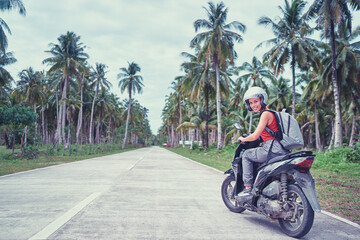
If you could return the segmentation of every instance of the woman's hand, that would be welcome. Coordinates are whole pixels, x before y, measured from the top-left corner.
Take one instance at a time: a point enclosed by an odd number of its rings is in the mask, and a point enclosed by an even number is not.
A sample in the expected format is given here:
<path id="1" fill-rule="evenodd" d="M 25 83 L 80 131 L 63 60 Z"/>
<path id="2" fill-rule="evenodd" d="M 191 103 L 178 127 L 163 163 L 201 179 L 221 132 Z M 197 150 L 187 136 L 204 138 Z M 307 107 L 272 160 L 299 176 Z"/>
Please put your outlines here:
<path id="1" fill-rule="evenodd" d="M 246 142 L 244 140 L 245 138 L 241 136 L 238 138 L 239 143 L 240 142 Z"/>

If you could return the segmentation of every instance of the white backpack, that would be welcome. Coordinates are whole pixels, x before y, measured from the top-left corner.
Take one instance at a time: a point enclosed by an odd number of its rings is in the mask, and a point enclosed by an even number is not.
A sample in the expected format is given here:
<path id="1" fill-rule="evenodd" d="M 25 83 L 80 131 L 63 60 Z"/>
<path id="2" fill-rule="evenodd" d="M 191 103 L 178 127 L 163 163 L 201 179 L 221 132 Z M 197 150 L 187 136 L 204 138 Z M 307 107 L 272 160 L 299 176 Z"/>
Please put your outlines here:
<path id="1" fill-rule="evenodd" d="M 285 112 L 287 110 L 283 109 L 281 112 L 277 112 L 270 110 L 266 110 L 275 114 L 275 118 L 277 122 L 280 131 L 276 132 L 272 131 L 267 125 L 265 129 L 271 136 L 272 136 L 276 138 L 285 149 L 290 150 L 298 148 L 302 148 L 304 146 L 304 142 L 299 125 L 295 118 L 294 118 L 289 114 Z"/>

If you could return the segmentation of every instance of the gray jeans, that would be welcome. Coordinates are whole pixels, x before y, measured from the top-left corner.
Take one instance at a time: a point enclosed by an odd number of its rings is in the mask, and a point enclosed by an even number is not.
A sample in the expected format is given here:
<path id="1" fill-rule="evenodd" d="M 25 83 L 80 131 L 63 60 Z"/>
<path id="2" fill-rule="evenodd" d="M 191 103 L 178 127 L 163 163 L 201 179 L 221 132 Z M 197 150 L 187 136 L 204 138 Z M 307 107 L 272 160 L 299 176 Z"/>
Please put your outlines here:
<path id="1" fill-rule="evenodd" d="M 245 150 L 242 156 L 243 176 L 244 187 L 245 186 L 250 186 L 252 187 L 254 179 L 253 174 L 253 162 L 263 163 L 264 162 L 268 159 L 278 156 L 287 154 L 289 151 L 282 148 L 282 147 L 278 141 L 274 140 L 267 140 L 262 146 L 255 148 Z M 272 148 L 271 146 L 272 143 Z M 268 151 L 271 150 L 270 152 Z"/>

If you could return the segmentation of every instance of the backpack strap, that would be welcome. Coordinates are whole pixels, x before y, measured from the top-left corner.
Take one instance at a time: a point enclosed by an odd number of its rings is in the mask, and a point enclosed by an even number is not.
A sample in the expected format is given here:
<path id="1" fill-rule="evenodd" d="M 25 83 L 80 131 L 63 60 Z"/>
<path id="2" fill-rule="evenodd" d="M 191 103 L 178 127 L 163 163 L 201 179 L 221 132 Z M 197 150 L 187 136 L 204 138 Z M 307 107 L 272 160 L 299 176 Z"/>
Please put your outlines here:
<path id="1" fill-rule="evenodd" d="M 281 143 L 279 139 L 273 130 L 271 129 L 266 125 L 265 130 L 273 137 L 277 140 L 283 149 L 285 149 L 283 145 Z M 276 112 L 272 110 L 264 110 L 267 111 L 274 113 L 275 117 L 275 121 L 277 122 L 279 128 L 280 128 L 278 120 L 275 114 Z M 269 151 L 269 153 L 272 148 L 273 143 L 272 141 L 271 146 Z M 267 156 L 267 161 L 269 160 Z M 280 139 L 282 139 L 282 134 L 281 137 Z"/>
<path id="2" fill-rule="evenodd" d="M 274 131 L 267 126 L 266 125 L 265 129 L 269 134 L 277 140 L 278 140 L 276 136 Z"/>
<path id="3" fill-rule="evenodd" d="M 272 150 L 273 144 L 275 140 L 272 140 L 269 150 L 267 156 L 265 164 L 266 166 L 271 158 L 270 159 L 271 154 L 270 156 Z"/>
<path id="4" fill-rule="evenodd" d="M 265 130 L 273 137 L 277 140 L 279 141 L 274 131 L 271 129 L 266 125 Z M 275 111 L 271 110 L 265 110 L 263 111 L 268 111 L 274 114 L 276 113 Z M 275 116 L 275 120 L 277 123 L 278 126 L 279 124 L 276 118 L 276 114 Z"/>

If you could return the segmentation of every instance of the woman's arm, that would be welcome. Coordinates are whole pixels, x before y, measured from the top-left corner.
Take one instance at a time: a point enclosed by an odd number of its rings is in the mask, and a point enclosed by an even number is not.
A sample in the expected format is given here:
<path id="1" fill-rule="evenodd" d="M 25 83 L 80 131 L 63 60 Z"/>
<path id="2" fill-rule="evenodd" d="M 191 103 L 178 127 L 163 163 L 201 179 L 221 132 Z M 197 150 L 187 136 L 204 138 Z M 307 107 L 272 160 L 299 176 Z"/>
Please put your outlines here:
<path id="1" fill-rule="evenodd" d="M 272 120 L 273 120 L 271 112 L 266 111 L 261 114 L 259 123 L 256 129 L 253 133 L 246 137 L 239 137 L 238 140 L 242 142 L 249 142 L 257 140 L 260 136 L 261 134 L 264 130 L 267 125 L 271 124 Z"/>

